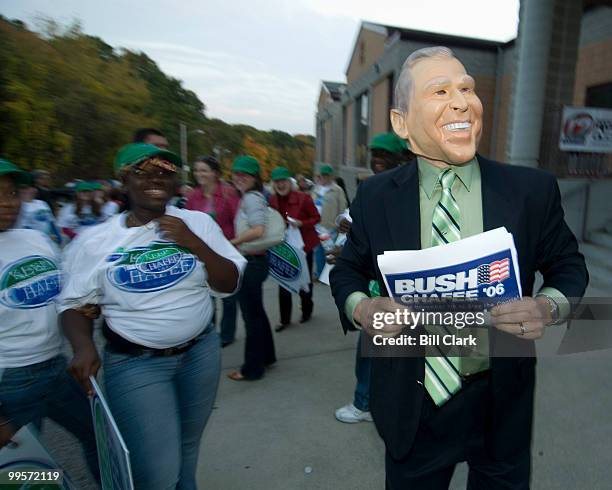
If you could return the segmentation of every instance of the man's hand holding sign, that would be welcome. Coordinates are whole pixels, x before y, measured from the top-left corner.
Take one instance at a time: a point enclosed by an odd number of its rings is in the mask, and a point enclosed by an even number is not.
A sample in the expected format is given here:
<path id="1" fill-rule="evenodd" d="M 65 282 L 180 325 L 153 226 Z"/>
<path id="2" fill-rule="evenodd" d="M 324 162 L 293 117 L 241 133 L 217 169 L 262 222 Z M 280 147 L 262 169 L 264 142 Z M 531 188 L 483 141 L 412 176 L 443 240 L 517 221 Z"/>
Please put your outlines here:
<path id="1" fill-rule="evenodd" d="M 364 298 L 356 307 L 354 311 L 353 318 L 369 336 L 380 335 L 387 337 L 392 337 L 400 334 L 402 330 L 409 325 L 385 321 L 385 314 L 390 313 L 394 319 L 397 318 L 397 311 L 406 309 L 391 298 L 385 297 L 376 297 L 372 298 Z M 377 316 L 382 319 L 383 327 L 375 327 L 375 321 Z"/>
<path id="2" fill-rule="evenodd" d="M 491 311 L 491 316 L 494 326 L 500 330 L 527 340 L 533 340 L 541 338 L 544 334 L 544 329 L 554 321 L 551 315 L 551 308 L 549 299 L 543 296 L 540 296 L 535 298 L 529 297 L 496 306 Z"/>

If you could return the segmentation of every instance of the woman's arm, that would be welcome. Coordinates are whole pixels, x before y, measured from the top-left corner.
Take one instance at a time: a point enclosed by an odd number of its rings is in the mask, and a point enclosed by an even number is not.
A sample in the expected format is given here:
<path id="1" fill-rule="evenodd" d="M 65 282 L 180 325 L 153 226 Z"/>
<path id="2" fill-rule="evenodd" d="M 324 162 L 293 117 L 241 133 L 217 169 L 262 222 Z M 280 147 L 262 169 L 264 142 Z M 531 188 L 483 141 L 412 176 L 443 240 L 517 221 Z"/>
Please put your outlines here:
<path id="1" fill-rule="evenodd" d="M 93 320 L 81 312 L 75 309 L 70 309 L 65 311 L 61 315 L 61 321 L 64 333 L 73 348 L 74 355 L 68 369 L 74 378 L 78 381 L 89 396 L 93 396 L 93 389 L 89 380 L 89 376 L 96 376 L 101 364 L 99 356 L 93 340 Z"/>
<path id="2" fill-rule="evenodd" d="M 261 193 L 249 192 L 244 195 L 242 199 L 242 212 L 244 212 L 249 228 L 233 239 L 231 244 L 238 245 L 256 240 L 264 235 L 268 209 L 268 205 Z"/>
<path id="3" fill-rule="evenodd" d="M 174 216 L 166 215 L 158 219 L 159 228 L 164 234 L 165 238 L 173 241 L 177 244 L 190 250 L 205 265 L 208 276 L 208 283 L 213 289 L 222 293 L 231 293 L 237 288 L 240 275 L 238 269 L 233 261 L 217 253 L 206 243 L 202 240 L 187 226 L 183 220 Z M 220 229 L 217 231 L 222 235 Z"/>
<path id="4" fill-rule="evenodd" d="M 302 226 L 313 226 L 320 222 L 321 218 L 319 213 L 312 199 L 309 195 L 305 194 L 303 206 L 303 212 L 305 216 L 304 218 L 300 220 L 302 222 Z"/>
<path id="5" fill-rule="evenodd" d="M 231 243 L 236 246 L 240 245 L 240 244 L 252 241 L 262 237 L 265 232 L 265 225 L 257 225 L 248 229 L 239 236 L 231 240 Z"/>

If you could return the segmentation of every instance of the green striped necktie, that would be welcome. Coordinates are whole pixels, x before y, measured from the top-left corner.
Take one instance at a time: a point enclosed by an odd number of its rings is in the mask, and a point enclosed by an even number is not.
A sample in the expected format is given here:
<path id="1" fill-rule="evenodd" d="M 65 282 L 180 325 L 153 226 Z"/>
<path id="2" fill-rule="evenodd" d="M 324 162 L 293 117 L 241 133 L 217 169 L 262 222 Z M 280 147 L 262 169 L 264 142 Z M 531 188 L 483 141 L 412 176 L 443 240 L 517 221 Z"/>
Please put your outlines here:
<path id="1" fill-rule="evenodd" d="M 432 246 L 442 245 L 460 239 L 460 210 L 457 202 L 453 196 L 451 189 L 457 175 L 451 167 L 440 173 L 439 180 L 442 190 L 441 197 L 434 210 L 432 222 Z M 459 369 L 460 357 L 445 357 L 438 347 L 434 347 L 440 355 L 433 357 L 429 356 L 425 357 L 425 387 L 437 406 L 441 406 L 460 390 L 462 384 Z"/>

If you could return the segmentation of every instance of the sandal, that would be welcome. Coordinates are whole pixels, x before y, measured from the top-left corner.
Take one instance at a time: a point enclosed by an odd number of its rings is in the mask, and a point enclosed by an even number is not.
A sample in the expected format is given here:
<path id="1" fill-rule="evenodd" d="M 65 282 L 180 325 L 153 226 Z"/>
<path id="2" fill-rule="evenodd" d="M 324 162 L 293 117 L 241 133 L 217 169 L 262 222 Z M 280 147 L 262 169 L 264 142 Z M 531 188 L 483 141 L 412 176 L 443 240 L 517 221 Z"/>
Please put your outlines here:
<path id="1" fill-rule="evenodd" d="M 241 372 L 239 371 L 233 371 L 227 375 L 228 378 L 235 381 L 245 381 L 247 378 L 243 376 Z"/>
<path id="2" fill-rule="evenodd" d="M 261 379 L 261 377 L 256 378 L 248 377 L 244 376 L 240 371 L 233 371 L 227 375 L 228 378 L 235 381 L 255 381 Z"/>

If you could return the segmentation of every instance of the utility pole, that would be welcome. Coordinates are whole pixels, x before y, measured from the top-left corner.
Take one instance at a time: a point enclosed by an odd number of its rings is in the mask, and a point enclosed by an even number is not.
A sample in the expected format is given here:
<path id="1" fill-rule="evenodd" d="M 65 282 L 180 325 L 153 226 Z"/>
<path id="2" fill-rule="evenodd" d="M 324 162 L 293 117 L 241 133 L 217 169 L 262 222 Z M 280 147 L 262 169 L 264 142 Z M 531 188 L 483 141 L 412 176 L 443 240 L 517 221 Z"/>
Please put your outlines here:
<path id="1" fill-rule="evenodd" d="M 182 162 L 182 179 L 183 183 L 186 183 L 188 179 L 188 160 L 187 137 L 187 127 L 185 123 L 179 121 L 180 139 L 180 154 Z"/>
<path id="2" fill-rule="evenodd" d="M 187 126 L 184 122 L 179 122 L 180 142 L 180 155 L 182 162 L 182 177 L 183 183 L 188 183 L 188 176 L 190 168 L 188 162 L 188 135 L 192 133 L 202 135 L 206 134 L 205 130 L 199 129 L 194 129 L 190 131 L 187 130 Z"/>

